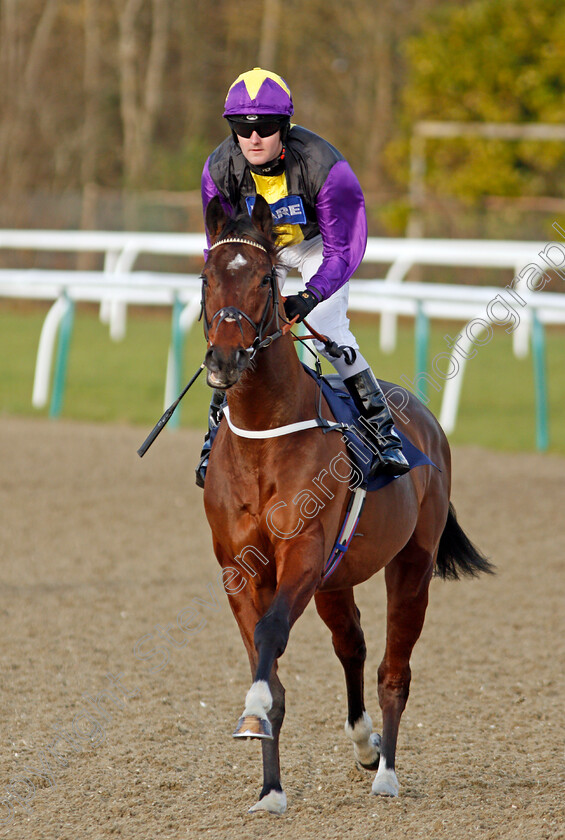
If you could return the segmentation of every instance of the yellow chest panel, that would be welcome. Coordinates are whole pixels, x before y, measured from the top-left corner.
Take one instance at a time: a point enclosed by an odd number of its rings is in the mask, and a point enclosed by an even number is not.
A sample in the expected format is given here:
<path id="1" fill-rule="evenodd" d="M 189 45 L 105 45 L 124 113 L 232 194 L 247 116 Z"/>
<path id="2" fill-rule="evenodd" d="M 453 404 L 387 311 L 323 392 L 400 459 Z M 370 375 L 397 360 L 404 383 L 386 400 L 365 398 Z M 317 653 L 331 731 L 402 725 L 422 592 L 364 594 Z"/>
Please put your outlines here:
<path id="1" fill-rule="evenodd" d="M 258 193 L 271 205 L 275 205 L 288 196 L 288 191 L 285 173 L 273 176 L 264 176 L 251 172 Z M 276 223 L 277 244 L 279 247 L 293 245 L 297 244 L 303 240 L 303 234 L 299 224 L 281 223 Z"/>

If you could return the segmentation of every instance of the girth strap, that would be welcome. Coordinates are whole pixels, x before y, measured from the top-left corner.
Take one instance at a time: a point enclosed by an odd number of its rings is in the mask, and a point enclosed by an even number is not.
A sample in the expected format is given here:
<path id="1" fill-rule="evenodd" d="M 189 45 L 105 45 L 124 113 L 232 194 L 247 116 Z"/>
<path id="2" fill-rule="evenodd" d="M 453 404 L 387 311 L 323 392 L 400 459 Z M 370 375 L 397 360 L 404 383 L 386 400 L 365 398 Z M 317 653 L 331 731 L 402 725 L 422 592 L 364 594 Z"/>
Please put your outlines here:
<path id="1" fill-rule="evenodd" d="M 367 491 L 365 487 L 357 487 L 351 497 L 348 506 L 344 520 L 338 537 L 326 564 L 322 576 L 322 583 L 335 572 L 348 549 L 356 530 L 363 508 Z"/>

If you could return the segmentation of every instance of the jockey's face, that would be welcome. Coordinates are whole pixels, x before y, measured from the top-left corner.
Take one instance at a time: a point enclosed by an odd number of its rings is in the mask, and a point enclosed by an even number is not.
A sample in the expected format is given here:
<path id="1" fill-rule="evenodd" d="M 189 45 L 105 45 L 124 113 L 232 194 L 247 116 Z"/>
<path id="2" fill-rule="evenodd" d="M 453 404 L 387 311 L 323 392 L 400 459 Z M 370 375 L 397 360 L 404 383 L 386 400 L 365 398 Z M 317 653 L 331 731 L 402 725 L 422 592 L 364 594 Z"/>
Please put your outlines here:
<path id="1" fill-rule="evenodd" d="M 249 163 L 256 165 L 263 165 L 278 157 L 282 150 L 282 143 L 279 131 L 272 135 L 265 137 L 260 137 L 258 133 L 254 131 L 250 138 L 245 138 L 239 135 L 238 136 L 240 147 L 244 156 Z"/>

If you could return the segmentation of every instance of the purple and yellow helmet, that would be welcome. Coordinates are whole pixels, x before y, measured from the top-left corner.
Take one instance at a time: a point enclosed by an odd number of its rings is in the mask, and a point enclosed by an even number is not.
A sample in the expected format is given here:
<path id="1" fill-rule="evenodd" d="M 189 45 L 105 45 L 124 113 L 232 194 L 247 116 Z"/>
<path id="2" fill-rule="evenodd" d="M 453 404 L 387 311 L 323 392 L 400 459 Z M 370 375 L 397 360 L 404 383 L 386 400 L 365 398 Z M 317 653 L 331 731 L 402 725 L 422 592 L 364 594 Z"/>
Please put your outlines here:
<path id="1" fill-rule="evenodd" d="M 224 117 L 228 118 L 237 116 L 252 115 L 277 115 L 289 117 L 294 113 L 292 98 L 290 90 L 285 81 L 275 73 L 257 67 L 240 75 L 229 88 L 225 103 Z"/>

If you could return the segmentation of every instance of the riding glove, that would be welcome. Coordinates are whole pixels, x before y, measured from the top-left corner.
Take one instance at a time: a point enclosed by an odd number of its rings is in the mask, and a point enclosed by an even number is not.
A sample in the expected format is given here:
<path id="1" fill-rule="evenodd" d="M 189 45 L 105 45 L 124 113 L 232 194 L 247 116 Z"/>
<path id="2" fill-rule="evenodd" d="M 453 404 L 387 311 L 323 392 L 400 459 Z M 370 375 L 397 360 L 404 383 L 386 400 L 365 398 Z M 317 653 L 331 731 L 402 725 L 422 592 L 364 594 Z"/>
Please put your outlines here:
<path id="1" fill-rule="evenodd" d="M 287 318 L 291 320 L 298 315 L 298 324 L 304 319 L 320 301 L 316 297 L 312 292 L 305 290 L 295 295 L 289 295 L 284 303 L 284 307 Z"/>

